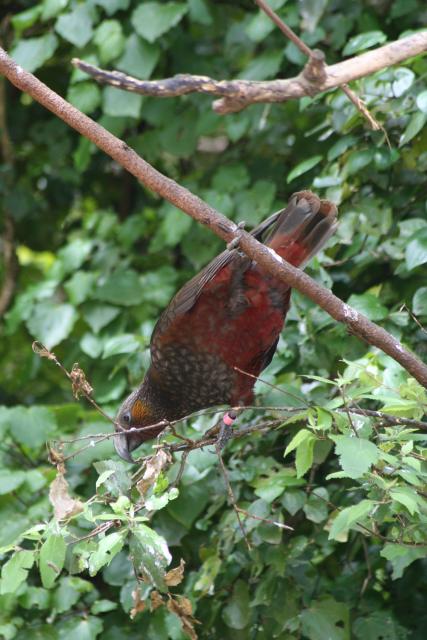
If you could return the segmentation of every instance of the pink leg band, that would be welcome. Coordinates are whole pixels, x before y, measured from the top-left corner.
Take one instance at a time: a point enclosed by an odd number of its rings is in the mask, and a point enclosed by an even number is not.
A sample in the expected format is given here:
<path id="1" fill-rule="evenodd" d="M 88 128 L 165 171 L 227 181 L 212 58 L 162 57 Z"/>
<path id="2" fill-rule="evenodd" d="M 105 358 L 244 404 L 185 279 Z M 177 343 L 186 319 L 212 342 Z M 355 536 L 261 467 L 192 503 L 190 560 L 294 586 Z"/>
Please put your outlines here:
<path id="1" fill-rule="evenodd" d="M 231 426 L 234 422 L 236 418 L 235 417 L 231 417 L 227 411 L 223 417 L 223 421 L 226 426 Z"/>

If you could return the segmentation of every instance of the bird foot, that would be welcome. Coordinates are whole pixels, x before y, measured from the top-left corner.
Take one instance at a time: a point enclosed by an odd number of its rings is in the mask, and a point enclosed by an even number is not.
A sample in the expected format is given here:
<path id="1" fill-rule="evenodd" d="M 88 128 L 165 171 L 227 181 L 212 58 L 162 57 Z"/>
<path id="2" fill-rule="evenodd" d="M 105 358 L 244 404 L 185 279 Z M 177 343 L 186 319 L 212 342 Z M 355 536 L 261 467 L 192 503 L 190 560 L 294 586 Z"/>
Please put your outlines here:
<path id="1" fill-rule="evenodd" d="M 230 251 L 237 248 L 239 246 L 241 238 L 241 232 L 244 230 L 246 223 L 245 221 L 242 221 L 237 224 L 237 227 L 238 235 L 226 245 L 226 248 Z"/>
<path id="2" fill-rule="evenodd" d="M 220 428 L 220 429 L 215 447 L 217 452 L 221 451 L 225 446 L 231 437 L 232 433 L 232 426 L 235 421 L 237 417 L 237 412 L 232 409 L 224 414 Z"/>

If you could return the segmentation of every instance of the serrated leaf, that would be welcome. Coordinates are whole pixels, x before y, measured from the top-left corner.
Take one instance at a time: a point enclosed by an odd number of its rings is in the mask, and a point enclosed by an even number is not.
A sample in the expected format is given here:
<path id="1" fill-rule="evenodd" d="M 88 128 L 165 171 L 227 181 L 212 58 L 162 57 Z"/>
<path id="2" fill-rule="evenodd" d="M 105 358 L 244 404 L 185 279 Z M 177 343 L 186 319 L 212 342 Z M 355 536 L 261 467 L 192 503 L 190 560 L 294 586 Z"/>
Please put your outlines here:
<path id="1" fill-rule="evenodd" d="M 46 34 L 44 36 L 19 40 L 17 44 L 11 51 L 11 56 L 18 64 L 31 73 L 43 65 L 54 53 L 58 45 L 58 40 L 56 36 L 52 34 Z"/>
<path id="2" fill-rule="evenodd" d="M 149 43 L 143 40 L 137 34 L 132 34 L 126 41 L 123 54 L 116 64 L 117 69 L 143 80 L 150 78 L 153 71 L 156 66 L 160 56 L 160 49 L 157 45 Z"/>
<path id="3" fill-rule="evenodd" d="M 137 33 L 149 42 L 153 42 L 162 35 L 168 31 L 178 23 L 189 9 L 185 4 L 177 2 L 167 2 L 163 4 L 156 2 L 145 2 L 136 8 L 132 15 L 131 21 Z"/>
<path id="4" fill-rule="evenodd" d="M 359 312 L 367 316 L 371 320 L 377 321 L 386 318 L 388 315 L 388 309 L 380 302 L 379 298 L 370 293 L 360 294 L 362 295 L 352 294 L 348 300 L 348 304 Z"/>
<path id="5" fill-rule="evenodd" d="M 24 471 L 18 471 L 7 469 L 0 469 L 0 495 L 4 495 L 19 488 L 26 479 L 26 475 Z"/>
<path id="6" fill-rule="evenodd" d="M 120 552 L 123 547 L 125 534 L 122 532 L 114 532 L 114 533 L 107 535 L 99 541 L 97 549 L 90 555 L 89 562 L 89 572 L 91 576 L 96 575 L 101 568 L 106 565 L 108 566 L 114 557 Z"/>
<path id="7" fill-rule="evenodd" d="M 48 589 L 53 586 L 63 567 L 65 559 L 66 549 L 66 544 L 62 535 L 56 534 L 52 534 L 47 539 L 42 546 L 40 550 L 39 565 L 40 573 L 43 586 Z"/>
<path id="8" fill-rule="evenodd" d="M 419 513 L 419 508 L 417 496 L 417 492 L 409 487 L 404 486 L 400 486 L 394 488 L 390 490 L 390 495 L 392 499 L 398 502 L 406 507 L 411 515 L 414 515 L 414 513 Z"/>
<path id="9" fill-rule="evenodd" d="M 356 523 L 364 520 L 375 506 L 375 502 L 371 500 L 362 500 L 359 504 L 343 509 L 338 515 L 333 522 L 329 532 L 329 539 L 342 540 L 342 534 L 346 534 Z"/>
<path id="10" fill-rule="evenodd" d="M 92 24 L 92 14 L 90 8 L 85 4 L 78 4 L 71 12 L 60 15 L 55 24 L 55 29 L 59 35 L 69 42 L 78 47 L 83 47 L 88 43 L 91 38 L 93 33 Z"/>
<path id="11" fill-rule="evenodd" d="M 420 558 L 425 558 L 427 555 L 427 546 L 423 547 L 410 547 L 391 543 L 387 543 L 381 551 L 380 555 L 388 560 L 392 565 L 393 569 L 392 578 L 393 580 L 401 578 L 405 569 L 414 561 Z"/>
<path id="12" fill-rule="evenodd" d="M 101 62 L 104 64 L 118 57 L 122 53 L 125 43 L 125 39 L 120 22 L 116 20 L 104 20 L 97 28 L 93 40 L 98 49 Z"/>
<path id="13" fill-rule="evenodd" d="M 57 345 L 69 336 L 77 319 L 77 313 L 74 307 L 68 304 L 59 304 L 49 301 L 42 301 L 35 305 L 32 315 L 26 322 L 28 329 L 33 337 L 44 344 L 49 349 Z"/>
<path id="14" fill-rule="evenodd" d="M 363 438 L 346 436 L 330 436 L 335 443 L 335 451 L 339 458 L 340 465 L 347 476 L 356 479 L 362 476 L 370 469 L 371 465 L 376 463 L 380 456 L 380 451 L 375 444 Z"/>
<path id="15" fill-rule="evenodd" d="M 2 566 L 0 588 L 0 594 L 14 593 L 18 588 L 27 578 L 29 569 L 32 567 L 35 559 L 35 552 L 28 550 L 19 550 Z"/>
<path id="16" fill-rule="evenodd" d="M 160 591 L 167 591 L 165 580 L 165 570 L 172 560 L 166 541 L 153 530 L 144 524 L 141 524 L 132 530 L 130 541 L 130 550 L 133 563 L 137 572 L 142 575 L 147 579 Z"/>

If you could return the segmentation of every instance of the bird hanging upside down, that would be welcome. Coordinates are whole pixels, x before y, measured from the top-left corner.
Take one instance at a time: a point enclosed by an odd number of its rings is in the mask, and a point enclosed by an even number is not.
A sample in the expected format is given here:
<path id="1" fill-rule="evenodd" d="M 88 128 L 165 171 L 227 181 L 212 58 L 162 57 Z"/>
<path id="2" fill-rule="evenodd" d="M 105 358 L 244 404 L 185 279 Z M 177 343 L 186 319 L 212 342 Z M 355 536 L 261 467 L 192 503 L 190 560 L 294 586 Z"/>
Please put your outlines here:
<path id="1" fill-rule="evenodd" d="M 157 436 L 165 427 L 160 425 L 127 434 L 127 429 L 147 427 L 163 420 L 170 421 L 177 420 L 198 410 L 218 405 L 244 406 L 252 404 L 254 379 L 235 369 L 257 376 L 269 364 L 274 354 L 289 306 L 290 287 L 263 271 L 256 263 L 237 249 L 225 250 L 197 275 L 182 287 L 159 318 L 151 338 L 151 364 L 141 385 L 125 400 L 118 413 L 117 422 L 120 426 L 115 429 L 123 435 L 114 438 L 116 451 L 124 459 L 134 461 L 130 453 L 144 442 Z M 252 231 L 252 235 L 275 251 L 284 259 L 295 266 L 303 267 L 309 259 L 319 251 L 336 229 L 337 209 L 333 203 L 320 199 L 308 190 L 292 194 L 287 209 L 276 212 Z"/>

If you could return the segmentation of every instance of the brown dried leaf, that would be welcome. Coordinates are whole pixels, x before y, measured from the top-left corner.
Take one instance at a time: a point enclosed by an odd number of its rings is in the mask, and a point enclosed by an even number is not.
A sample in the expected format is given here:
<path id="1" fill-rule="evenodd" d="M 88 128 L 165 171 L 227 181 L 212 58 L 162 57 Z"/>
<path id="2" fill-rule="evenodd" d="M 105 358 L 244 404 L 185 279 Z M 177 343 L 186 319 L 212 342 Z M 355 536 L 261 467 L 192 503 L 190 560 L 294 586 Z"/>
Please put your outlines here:
<path id="1" fill-rule="evenodd" d="M 83 511 L 84 507 L 83 503 L 79 500 L 72 498 L 69 494 L 69 485 L 60 469 L 59 469 L 56 477 L 51 484 L 49 492 L 49 499 L 54 508 L 55 517 L 59 520 L 69 518 Z"/>
<path id="2" fill-rule="evenodd" d="M 162 470 L 170 464 L 171 460 L 171 455 L 162 449 L 159 449 L 156 454 L 147 460 L 143 477 L 138 482 L 136 486 L 141 496 L 144 496 L 149 488 L 154 485 Z"/>
<path id="3" fill-rule="evenodd" d="M 146 606 L 145 602 L 141 599 L 141 593 L 139 587 L 134 591 L 132 593 L 132 597 L 134 606 L 133 607 L 130 611 L 130 618 L 133 620 L 136 616 L 139 613 L 143 612 Z"/>
<path id="4" fill-rule="evenodd" d="M 163 598 L 161 596 L 156 590 L 153 590 L 150 595 L 151 601 L 151 611 L 155 610 L 164 604 Z"/>
<path id="5" fill-rule="evenodd" d="M 167 572 L 165 576 L 165 581 L 166 585 L 171 586 L 176 586 L 182 582 L 184 575 L 185 560 L 181 559 L 179 566 Z"/>
<path id="6" fill-rule="evenodd" d="M 70 376 L 72 383 L 72 389 L 74 397 L 78 399 L 81 394 L 89 396 L 93 393 L 93 388 L 87 380 L 84 371 L 79 367 L 78 363 L 74 363 L 71 371 Z"/>
<path id="7" fill-rule="evenodd" d="M 194 624 L 199 624 L 201 623 L 192 616 L 192 606 L 190 600 L 183 596 L 177 596 L 175 599 L 170 596 L 167 605 L 169 611 L 176 614 L 180 618 L 183 631 L 191 640 L 197 640 L 198 637 L 194 628 Z"/>

